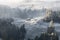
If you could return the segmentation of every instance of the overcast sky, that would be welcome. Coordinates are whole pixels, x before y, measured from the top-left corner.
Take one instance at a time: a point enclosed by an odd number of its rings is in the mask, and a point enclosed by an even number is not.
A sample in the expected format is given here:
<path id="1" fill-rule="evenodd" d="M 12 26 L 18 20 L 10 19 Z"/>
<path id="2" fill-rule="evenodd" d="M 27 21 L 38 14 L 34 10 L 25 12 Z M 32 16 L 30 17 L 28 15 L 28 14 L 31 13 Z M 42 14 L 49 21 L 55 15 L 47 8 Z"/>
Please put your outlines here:
<path id="1" fill-rule="evenodd" d="M 58 6 L 59 8 L 60 4 L 60 0 L 0 0 L 0 5 L 6 5 L 14 7 L 17 6 L 22 5 L 26 5 L 33 4 L 39 6 L 40 5 L 41 6 L 45 6 L 46 8 L 46 6 L 50 7 L 50 6 L 54 7 Z"/>

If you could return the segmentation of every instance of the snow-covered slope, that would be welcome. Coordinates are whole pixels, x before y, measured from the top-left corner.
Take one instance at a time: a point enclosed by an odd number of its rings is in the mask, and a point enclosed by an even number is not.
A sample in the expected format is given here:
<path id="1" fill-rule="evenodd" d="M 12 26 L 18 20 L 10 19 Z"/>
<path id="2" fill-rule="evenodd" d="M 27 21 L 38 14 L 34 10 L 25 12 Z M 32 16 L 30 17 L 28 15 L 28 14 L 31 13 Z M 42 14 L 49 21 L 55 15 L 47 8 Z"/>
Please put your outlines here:
<path id="1" fill-rule="evenodd" d="M 49 21 L 48 23 L 43 21 L 43 18 L 45 17 L 35 17 L 37 18 L 27 19 L 21 19 L 17 18 L 16 20 L 16 17 L 14 23 L 18 26 L 20 27 L 22 24 L 25 24 L 25 27 L 27 31 L 26 38 L 27 39 L 28 38 L 32 38 L 32 39 L 36 36 L 40 36 L 41 33 L 46 31 L 47 29 L 48 26 L 49 28 Z M 55 30 L 58 32 L 60 32 L 60 26 L 59 28 L 60 24 L 56 23 L 54 23 L 55 28 L 56 26 Z"/>
<path id="2" fill-rule="evenodd" d="M 37 34 L 39 37 L 41 33 L 46 31 L 48 26 L 49 26 L 49 21 L 48 23 L 43 21 L 46 9 L 42 8 L 44 9 L 34 10 L 29 9 L 31 8 L 25 9 L 14 8 L 6 7 L 2 6 L 2 8 L 0 5 L 0 14 L 1 16 L 0 17 L 4 18 L 3 17 L 5 18 L 9 18 L 10 17 L 14 19 L 14 22 L 12 23 L 17 24 L 15 25 L 19 27 L 23 24 L 25 24 L 25 27 L 27 31 L 26 38 L 26 39 L 29 38 L 34 38 Z M 56 31 L 59 32 L 60 32 L 60 26 L 59 28 L 60 24 L 59 23 L 55 23 Z"/>

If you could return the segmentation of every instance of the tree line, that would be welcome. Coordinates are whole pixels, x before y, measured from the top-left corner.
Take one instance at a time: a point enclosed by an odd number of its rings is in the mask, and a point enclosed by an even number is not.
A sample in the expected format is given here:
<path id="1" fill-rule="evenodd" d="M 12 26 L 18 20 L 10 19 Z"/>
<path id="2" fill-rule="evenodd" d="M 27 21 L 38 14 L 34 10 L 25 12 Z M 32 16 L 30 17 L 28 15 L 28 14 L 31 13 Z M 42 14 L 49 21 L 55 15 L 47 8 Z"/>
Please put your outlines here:
<path id="1" fill-rule="evenodd" d="M 18 27 L 14 24 L 11 23 L 15 20 L 11 19 L 0 19 L 0 38 L 2 38 L 2 40 L 24 40 L 25 38 L 26 33 L 25 24 L 23 24 L 20 28 Z"/>

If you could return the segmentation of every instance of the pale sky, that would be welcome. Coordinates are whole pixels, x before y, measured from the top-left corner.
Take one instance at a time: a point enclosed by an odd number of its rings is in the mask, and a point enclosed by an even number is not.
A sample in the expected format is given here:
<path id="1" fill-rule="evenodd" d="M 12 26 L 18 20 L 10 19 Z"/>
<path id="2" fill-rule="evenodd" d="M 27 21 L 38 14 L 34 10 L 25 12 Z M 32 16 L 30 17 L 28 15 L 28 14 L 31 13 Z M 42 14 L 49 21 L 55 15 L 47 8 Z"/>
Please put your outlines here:
<path id="1" fill-rule="evenodd" d="M 19 5 L 23 5 L 27 4 L 25 5 L 30 4 L 34 4 L 38 5 L 36 4 L 40 5 L 39 4 L 43 6 L 44 6 L 45 3 L 46 5 L 47 7 L 48 5 L 51 6 L 52 5 L 53 6 L 57 6 L 55 5 L 60 4 L 60 2 L 59 3 L 55 3 L 55 2 L 60 0 L 0 0 L 0 5 L 6 5 L 14 7 Z M 48 2 L 46 3 L 44 2 Z M 41 1 L 43 2 L 40 2 Z M 54 2 L 54 3 L 53 4 L 53 2 Z"/>

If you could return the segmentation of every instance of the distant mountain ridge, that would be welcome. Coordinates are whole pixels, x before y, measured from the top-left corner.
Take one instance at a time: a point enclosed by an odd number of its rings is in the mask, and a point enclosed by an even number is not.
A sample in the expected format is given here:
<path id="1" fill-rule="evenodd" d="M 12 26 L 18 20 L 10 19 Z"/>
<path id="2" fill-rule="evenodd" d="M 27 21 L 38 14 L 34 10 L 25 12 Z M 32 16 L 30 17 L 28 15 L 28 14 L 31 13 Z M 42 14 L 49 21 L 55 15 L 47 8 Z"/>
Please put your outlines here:
<path id="1" fill-rule="evenodd" d="M 37 16 L 41 16 L 42 15 L 40 14 L 45 12 L 45 9 L 43 9 L 37 10 L 39 9 L 35 10 L 37 9 L 33 10 L 29 8 L 28 9 L 24 8 L 26 9 L 16 8 L 12 8 L 8 6 L 2 5 L 0 5 L 0 17 L 19 17 L 25 19 L 26 18 L 30 18 L 28 17 L 32 18 Z"/>

